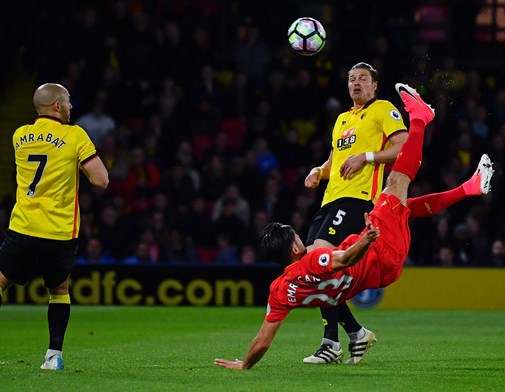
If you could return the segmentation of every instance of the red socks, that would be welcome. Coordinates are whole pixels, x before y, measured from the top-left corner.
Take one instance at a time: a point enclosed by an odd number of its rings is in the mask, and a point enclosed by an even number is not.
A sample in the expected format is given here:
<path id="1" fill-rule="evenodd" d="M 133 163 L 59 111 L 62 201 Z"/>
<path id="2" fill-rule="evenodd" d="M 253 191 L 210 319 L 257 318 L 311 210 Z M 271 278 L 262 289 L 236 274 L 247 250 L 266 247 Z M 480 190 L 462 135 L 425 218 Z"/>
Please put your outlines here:
<path id="1" fill-rule="evenodd" d="M 411 211 L 410 218 L 419 218 L 432 216 L 458 202 L 462 200 L 468 196 L 465 191 L 463 185 L 451 190 L 439 193 L 435 193 L 408 199 L 408 206 Z"/>
<path id="2" fill-rule="evenodd" d="M 405 174 L 412 180 L 414 179 L 418 171 L 422 161 L 422 151 L 424 140 L 424 133 L 425 125 L 424 121 L 417 119 L 412 119 L 410 122 L 409 133 L 408 137 L 403 146 L 391 170 L 400 172 Z"/>

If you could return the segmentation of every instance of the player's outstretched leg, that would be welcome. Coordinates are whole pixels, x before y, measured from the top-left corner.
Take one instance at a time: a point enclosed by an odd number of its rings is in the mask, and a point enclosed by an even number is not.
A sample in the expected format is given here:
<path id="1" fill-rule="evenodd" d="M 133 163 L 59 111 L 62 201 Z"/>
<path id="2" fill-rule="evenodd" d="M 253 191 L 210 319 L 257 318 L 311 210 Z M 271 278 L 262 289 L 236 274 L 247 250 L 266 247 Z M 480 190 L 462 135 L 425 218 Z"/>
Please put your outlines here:
<path id="1" fill-rule="evenodd" d="M 491 180 L 494 172 L 493 165 L 488 155 L 483 154 L 477 168 L 472 177 L 456 188 L 442 192 L 429 194 L 413 198 L 408 199 L 408 206 L 411 211 L 410 219 L 414 218 L 429 217 L 435 215 L 456 203 L 468 197 L 477 196 L 488 194 L 491 190 Z"/>
<path id="2" fill-rule="evenodd" d="M 406 195 L 408 184 L 403 181 L 398 182 L 402 177 L 397 175 L 397 172 L 402 173 L 407 176 L 412 182 L 416 175 L 422 162 L 422 151 L 424 139 L 424 131 L 426 126 L 434 117 L 434 110 L 422 100 L 416 90 L 405 84 L 397 83 L 395 86 L 405 106 L 406 111 L 409 113 L 410 123 L 408 136 L 400 151 L 394 164 L 390 175 L 388 176 L 385 193 L 392 193 L 399 197 L 403 204 L 406 205 Z"/>
<path id="3" fill-rule="evenodd" d="M 435 111 L 430 105 L 426 104 L 416 90 L 406 84 L 401 83 L 397 83 L 395 86 L 396 90 L 400 96 L 405 106 L 405 110 L 409 113 L 409 117 L 411 121 L 414 119 L 419 119 L 423 121 L 425 125 L 432 121 L 435 115 Z"/>

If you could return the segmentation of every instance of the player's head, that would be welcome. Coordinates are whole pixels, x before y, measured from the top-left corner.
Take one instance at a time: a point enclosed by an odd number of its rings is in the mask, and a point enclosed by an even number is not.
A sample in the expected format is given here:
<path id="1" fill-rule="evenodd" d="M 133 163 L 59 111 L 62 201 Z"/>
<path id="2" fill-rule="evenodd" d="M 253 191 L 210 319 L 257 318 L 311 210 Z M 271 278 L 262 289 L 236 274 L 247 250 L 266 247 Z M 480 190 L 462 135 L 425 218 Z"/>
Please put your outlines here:
<path id="1" fill-rule="evenodd" d="M 354 102 L 362 106 L 372 99 L 376 97 L 378 85 L 378 71 L 369 64 L 364 62 L 360 62 L 351 67 L 348 73 L 348 85 L 349 93 Z"/>
<path id="2" fill-rule="evenodd" d="M 33 102 L 37 112 L 40 115 L 50 115 L 59 118 L 62 122 L 67 123 L 70 121 L 70 111 L 72 108 L 70 101 L 70 96 L 66 88 L 59 84 L 53 83 L 47 83 L 38 87 L 33 96 Z"/>
<path id="3" fill-rule="evenodd" d="M 260 235 L 260 253 L 263 258 L 284 264 L 290 264 L 292 260 L 292 248 L 295 241 L 296 234 L 291 226 L 282 224 L 277 222 L 274 222 L 267 225 L 262 231 Z"/>
<path id="4" fill-rule="evenodd" d="M 352 66 L 349 72 L 353 70 L 360 69 L 368 70 L 373 82 L 378 82 L 379 78 L 378 70 L 374 69 L 371 65 L 365 62 L 360 62 Z"/>

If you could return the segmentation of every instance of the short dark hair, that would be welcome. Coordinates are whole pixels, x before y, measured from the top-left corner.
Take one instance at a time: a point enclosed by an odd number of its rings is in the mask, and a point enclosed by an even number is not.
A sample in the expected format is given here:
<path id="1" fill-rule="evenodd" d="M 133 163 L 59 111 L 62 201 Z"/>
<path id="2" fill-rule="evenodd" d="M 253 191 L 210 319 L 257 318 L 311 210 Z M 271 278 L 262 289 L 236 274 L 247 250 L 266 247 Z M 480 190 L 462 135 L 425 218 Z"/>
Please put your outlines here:
<path id="1" fill-rule="evenodd" d="M 261 232 L 260 237 L 260 254 L 265 260 L 278 262 L 284 264 L 290 264 L 291 260 L 291 250 L 295 237 L 295 232 L 291 226 L 282 224 L 277 222 L 269 223 Z"/>
<path id="2" fill-rule="evenodd" d="M 369 70 L 370 73 L 372 78 L 372 82 L 374 82 L 378 81 L 379 77 L 379 75 L 378 70 L 374 69 L 371 65 L 365 62 L 360 62 L 352 66 L 350 70 L 359 69 L 365 69 Z"/>

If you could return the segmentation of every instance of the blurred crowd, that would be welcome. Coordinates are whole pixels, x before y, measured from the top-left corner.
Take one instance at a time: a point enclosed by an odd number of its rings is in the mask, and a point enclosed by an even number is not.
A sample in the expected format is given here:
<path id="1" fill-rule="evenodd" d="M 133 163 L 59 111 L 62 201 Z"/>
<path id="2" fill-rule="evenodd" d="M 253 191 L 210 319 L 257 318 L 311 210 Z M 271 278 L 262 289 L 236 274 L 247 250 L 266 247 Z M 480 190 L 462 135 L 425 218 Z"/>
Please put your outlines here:
<path id="1" fill-rule="evenodd" d="M 379 98 L 389 100 L 403 111 L 393 83 L 403 81 L 417 88 L 436 109 L 436 118 L 427 130 L 424 165 L 411 189 L 411 196 L 451 189 L 471 176 L 483 152 L 489 154 L 496 170 L 490 195 L 468 199 L 434 217 L 411 221 L 412 243 L 408 264 L 423 266 L 505 266 L 505 208 L 499 200 L 504 200 L 505 75 L 461 54 L 454 38 L 451 45 L 420 38 L 413 3 L 390 0 L 371 26 L 367 17 L 358 23 L 351 16 L 363 2 L 348 2 L 345 8 L 323 1 L 147 1 L 65 2 L 64 6 L 53 1 L 27 2 L 33 11 L 24 15 L 28 26 L 18 39 L 24 72 L 37 75 L 38 82 L 59 82 L 69 89 L 73 106 L 72 121 L 87 130 L 110 174 L 110 187 L 104 192 L 95 191 L 82 177 L 80 194 L 81 218 L 79 263 L 148 264 L 170 262 L 193 262 L 223 264 L 252 264 L 260 262 L 256 240 L 258 231 L 272 220 L 291 224 L 303 237 L 322 199 L 323 184 L 316 190 L 305 189 L 302 182 L 312 167 L 322 164 L 330 152 L 331 131 L 337 115 L 352 105 L 347 89 L 347 71 L 353 64 L 364 60 L 379 69 Z M 286 29 L 298 16 L 313 16 L 321 20 L 329 33 L 325 49 L 316 56 L 307 58 L 294 54 L 286 43 Z M 466 45 L 479 45 L 471 40 Z"/>

